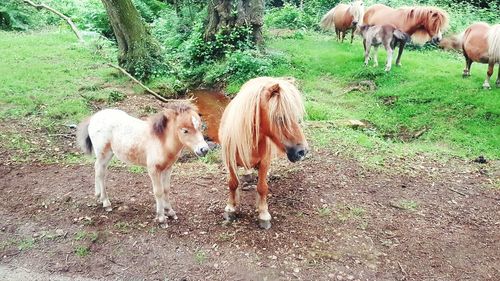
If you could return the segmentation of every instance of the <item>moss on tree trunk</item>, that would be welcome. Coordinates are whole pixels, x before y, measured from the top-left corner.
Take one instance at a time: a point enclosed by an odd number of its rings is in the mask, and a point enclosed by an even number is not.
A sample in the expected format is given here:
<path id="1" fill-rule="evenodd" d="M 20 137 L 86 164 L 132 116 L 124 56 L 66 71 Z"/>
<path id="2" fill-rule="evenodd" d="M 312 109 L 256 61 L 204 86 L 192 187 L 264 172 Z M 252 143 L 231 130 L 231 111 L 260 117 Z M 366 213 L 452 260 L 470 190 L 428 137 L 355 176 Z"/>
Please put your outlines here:
<path id="1" fill-rule="evenodd" d="M 215 34 L 224 29 L 228 29 L 230 30 L 236 27 L 249 26 L 252 30 L 252 39 L 255 44 L 260 45 L 262 42 L 262 30 L 264 10 L 264 0 L 213 0 L 208 2 L 208 15 L 207 22 L 205 26 L 205 32 L 204 37 L 205 41 L 213 40 Z"/>
<path id="2" fill-rule="evenodd" d="M 144 80 L 151 76 L 155 70 L 159 68 L 162 63 L 162 59 L 160 46 L 156 39 L 152 37 L 131 0 L 102 0 L 105 7 L 118 44 L 119 52 L 118 60 L 119 65 L 138 78 Z"/>

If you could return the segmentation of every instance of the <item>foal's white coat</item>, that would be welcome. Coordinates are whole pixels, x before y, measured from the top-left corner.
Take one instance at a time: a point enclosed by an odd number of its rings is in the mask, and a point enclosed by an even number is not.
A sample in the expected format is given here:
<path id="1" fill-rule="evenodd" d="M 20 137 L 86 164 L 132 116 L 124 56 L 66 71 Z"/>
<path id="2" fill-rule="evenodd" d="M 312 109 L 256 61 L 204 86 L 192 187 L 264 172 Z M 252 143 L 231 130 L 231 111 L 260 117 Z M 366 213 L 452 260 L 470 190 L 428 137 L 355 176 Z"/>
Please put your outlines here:
<path id="1" fill-rule="evenodd" d="M 114 155 L 123 162 L 147 167 L 148 173 L 152 180 L 153 190 L 156 201 L 156 210 L 159 223 L 165 223 L 165 208 L 168 216 L 177 220 L 175 212 L 170 204 L 169 195 L 172 166 L 179 157 L 183 147 L 187 146 L 199 156 L 205 155 L 208 151 L 208 146 L 202 135 L 200 125 L 200 118 L 194 109 L 189 106 L 183 105 L 166 110 L 152 119 L 145 121 L 132 117 L 122 111 L 114 109 L 108 109 L 97 112 L 88 120 L 81 123 L 79 127 L 78 140 L 84 151 L 91 154 L 92 148 L 96 156 L 95 169 L 95 195 L 102 203 L 107 212 L 112 210 L 105 186 L 104 181 L 107 166 Z"/>

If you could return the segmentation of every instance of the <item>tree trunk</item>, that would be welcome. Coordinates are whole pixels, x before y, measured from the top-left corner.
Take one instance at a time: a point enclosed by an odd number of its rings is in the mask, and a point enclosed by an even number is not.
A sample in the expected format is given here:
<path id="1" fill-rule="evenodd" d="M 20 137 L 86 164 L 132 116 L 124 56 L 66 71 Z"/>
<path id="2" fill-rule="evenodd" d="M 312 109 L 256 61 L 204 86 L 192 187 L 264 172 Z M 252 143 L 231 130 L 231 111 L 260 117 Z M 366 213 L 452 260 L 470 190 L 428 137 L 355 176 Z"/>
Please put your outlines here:
<path id="1" fill-rule="evenodd" d="M 149 78 L 155 69 L 161 65 L 162 61 L 161 51 L 159 43 L 152 37 L 131 0 L 102 0 L 105 7 L 118 44 L 119 52 L 118 61 L 120 66 L 139 79 L 143 80 Z"/>
<path id="2" fill-rule="evenodd" d="M 255 44 L 260 45 L 262 42 L 262 30 L 264 10 L 264 0 L 213 0 L 208 2 L 208 20 L 205 29 L 204 39 L 207 41 L 213 40 L 214 36 L 222 29 L 228 29 L 230 30 L 236 27 L 248 26 L 252 28 L 252 39 Z"/>

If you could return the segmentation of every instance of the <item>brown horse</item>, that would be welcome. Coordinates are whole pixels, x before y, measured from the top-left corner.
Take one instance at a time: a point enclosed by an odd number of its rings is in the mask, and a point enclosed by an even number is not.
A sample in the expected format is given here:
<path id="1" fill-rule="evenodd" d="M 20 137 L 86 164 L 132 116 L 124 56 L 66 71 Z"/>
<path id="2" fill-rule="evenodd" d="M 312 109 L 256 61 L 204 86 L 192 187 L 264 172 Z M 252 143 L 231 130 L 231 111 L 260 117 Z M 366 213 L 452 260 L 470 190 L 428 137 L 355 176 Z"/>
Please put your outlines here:
<path id="1" fill-rule="evenodd" d="M 422 43 L 431 40 L 438 43 L 442 38 L 442 32 L 448 25 L 448 14 L 444 11 L 435 7 L 404 7 L 396 9 L 380 4 L 375 4 L 367 9 L 364 15 L 363 23 L 369 25 L 378 25 L 391 24 L 403 32 L 411 36 L 414 41 Z M 395 63 L 399 66 L 401 65 L 400 61 L 404 46 L 406 42 L 400 41 L 398 56 Z"/>
<path id="2" fill-rule="evenodd" d="M 339 4 L 332 9 L 326 14 L 322 17 L 320 24 L 324 29 L 334 28 L 337 36 L 337 40 L 343 42 L 346 34 L 346 31 L 351 30 L 351 43 L 353 42 L 354 32 L 358 24 L 362 24 L 363 17 L 364 11 L 364 6 L 363 1 L 356 0 L 358 1 L 354 1 L 348 5 L 344 4 Z"/>
<path id="3" fill-rule="evenodd" d="M 493 73 L 495 64 L 500 62 L 500 24 L 498 24 L 491 26 L 486 23 L 474 23 L 465 30 L 459 37 L 466 61 L 466 65 L 463 74 L 464 78 L 470 76 L 470 69 L 472 62 L 484 63 L 488 64 L 488 69 L 486 78 L 483 84 L 483 88 L 490 89 L 489 81 Z M 499 65 L 498 77 L 496 81 L 496 86 L 500 88 L 500 67 Z"/>
<path id="4" fill-rule="evenodd" d="M 224 111 L 219 130 L 219 136 L 222 152 L 222 158 L 229 173 L 229 179 L 228 183 L 230 193 L 224 216 L 227 221 L 233 221 L 236 217 L 236 206 L 239 202 L 239 180 L 237 176 L 237 167 L 242 165 L 245 169 L 258 168 L 258 180 L 257 189 L 258 197 L 257 204 L 260 228 L 268 229 L 271 225 L 267 202 L 268 186 L 266 179 L 272 156 L 277 154 L 272 151 L 284 152 L 291 162 L 302 160 L 308 152 L 308 144 L 299 124 L 305 112 L 300 92 L 289 80 L 282 78 L 260 77 L 248 81 L 242 87 L 237 95 L 229 104 Z"/>

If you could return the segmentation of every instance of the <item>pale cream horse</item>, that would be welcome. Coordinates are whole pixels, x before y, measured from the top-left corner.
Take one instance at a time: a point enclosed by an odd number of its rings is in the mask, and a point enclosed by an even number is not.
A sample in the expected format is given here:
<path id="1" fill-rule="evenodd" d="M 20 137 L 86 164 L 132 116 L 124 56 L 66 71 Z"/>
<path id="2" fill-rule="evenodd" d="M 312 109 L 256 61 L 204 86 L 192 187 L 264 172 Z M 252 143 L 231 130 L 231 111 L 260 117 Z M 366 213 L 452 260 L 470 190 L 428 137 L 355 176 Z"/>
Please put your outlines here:
<path id="1" fill-rule="evenodd" d="M 176 214 L 171 205 L 169 198 L 170 182 L 172 167 L 180 155 L 183 148 L 188 146 L 197 156 L 204 156 L 209 150 L 208 146 L 203 137 L 201 130 L 201 120 L 195 107 L 187 103 L 178 103 L 169 105 L 161 112 L 145 121 L 133 117 L 120 110 L 112 109 L 107 109 L 97 112 L 78 126 L 77 141 L 84 152 L 88 154 L 94 153 L 96 157 L 95 168 L 95 195 L 107 211 L 113 210 L 107 194 L 104 182 L 107 166 L 114 155 L 123 162 L 147 167 L 147 170 L 152 182 L 154 196 L 156 200 L 156 210 L 158 222 L 165 226 L 165 208 L 168 216 L 177 220 Z"/>

